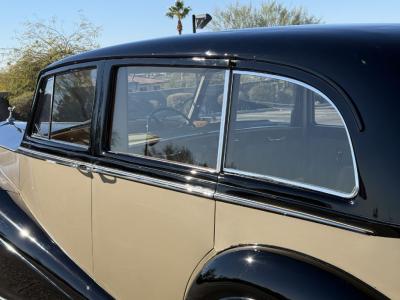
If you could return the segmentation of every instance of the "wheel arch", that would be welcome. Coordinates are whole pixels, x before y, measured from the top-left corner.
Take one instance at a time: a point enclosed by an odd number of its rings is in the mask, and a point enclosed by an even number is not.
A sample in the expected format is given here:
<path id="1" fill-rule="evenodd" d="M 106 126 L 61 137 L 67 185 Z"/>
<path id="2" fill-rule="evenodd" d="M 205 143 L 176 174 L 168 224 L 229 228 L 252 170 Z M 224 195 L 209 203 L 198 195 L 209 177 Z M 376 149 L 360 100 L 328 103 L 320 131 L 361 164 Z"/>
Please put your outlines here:
<path id="1" fill-rule="evenodd" d="M 366 283 L 346 272 L 330 264 L 305 254 L 284 248 L 264 245 L 238 245 L 219 252 L 211 258 L 198 270 L 193 274 L 185 295 L 185 300 L 218 299 L 226 297 L 244 297 L 250 299 L 390 299 Z"/>

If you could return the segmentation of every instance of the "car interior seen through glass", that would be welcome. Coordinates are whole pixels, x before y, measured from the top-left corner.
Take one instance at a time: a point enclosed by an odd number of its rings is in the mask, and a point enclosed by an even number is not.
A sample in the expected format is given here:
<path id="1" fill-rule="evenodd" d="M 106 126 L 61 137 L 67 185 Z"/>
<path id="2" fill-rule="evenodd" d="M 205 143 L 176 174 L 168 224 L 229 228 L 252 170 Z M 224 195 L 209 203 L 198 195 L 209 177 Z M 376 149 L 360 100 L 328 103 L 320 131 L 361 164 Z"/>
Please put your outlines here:
<path id="1" fill-rule="evenodd" d="M 356 183 L 354 163 L 350 141 L 342 119 L 338 112 L 330 102 L 315 91 L 299 83 L 272 76 L 261 76 L 249 74 L 235 74 L 234 77 L 231 114 L 230 119 L 225 169 L 246 174 L 313 189 L 326 189 L 330 192 L 342 195 L 352 195 L 356 187 Z M 315 114 L 318 124 L 310 121 Z M 313 107 L 315 112 L 311 113 Z"/>
<path id="2" fill-rule="evenodd" d="M 50 126 L 50 120 L 52 100 L 53 95 L 54 77 L 50 77 L 45 79 L 43 83 L 43 88 L 39 90 L 39 96 L 37 106 L 37 112 L 34 124 L 33 133 L 34 135 L 45 138 L 49 138 Z"/>
<path id="3" fill-rule="evenodd" d="M 222 106 L 224 89 L 225 70 L 219 70 L 195 68 L 139 67 L 121 67 L 118 71 L 110 151 L 115 152 L 149 157 L 209 168 L 216 168 Z"/>
<path id="4" fill-rule="evenodd" d="M 56 75 L 47 79 L 44 85 L 44 90 L 40 91 L 37 107 L 37 117 L 34 124 L 33 135 L 53 140 L 85 146 L 89 145 L 92 114 L 95 96 L 96 78 L 96 69 L 84 69 Z"/>

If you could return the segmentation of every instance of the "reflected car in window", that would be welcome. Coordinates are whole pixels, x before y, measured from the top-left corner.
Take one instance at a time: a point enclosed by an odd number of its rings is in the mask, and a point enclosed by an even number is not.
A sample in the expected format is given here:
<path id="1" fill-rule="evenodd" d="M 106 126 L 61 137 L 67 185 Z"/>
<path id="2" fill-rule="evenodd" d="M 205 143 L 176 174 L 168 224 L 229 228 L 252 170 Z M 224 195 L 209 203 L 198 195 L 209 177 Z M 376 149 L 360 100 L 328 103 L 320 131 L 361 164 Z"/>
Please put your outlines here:
<path id="1" fill-rule="evenodd" d="M 206 300 L 243 299 L 400 299 L 399 271 L 400 255 L 400 205 L 397 187 L 399 163 L 396 139 L 399 90 L 398 74 L 400 42 L 400 25 L 380 25 L 325 26 L 320 25 L 234 31 L 153 40 L 100 49 L 66 58 L 47 67 L 40 73 L 30 119 L 26 124 L 11 120 L 0 124 L 0 268 L 11 275 L 0 275 L 0 297 L 30 299 L 202 299 Z"/>

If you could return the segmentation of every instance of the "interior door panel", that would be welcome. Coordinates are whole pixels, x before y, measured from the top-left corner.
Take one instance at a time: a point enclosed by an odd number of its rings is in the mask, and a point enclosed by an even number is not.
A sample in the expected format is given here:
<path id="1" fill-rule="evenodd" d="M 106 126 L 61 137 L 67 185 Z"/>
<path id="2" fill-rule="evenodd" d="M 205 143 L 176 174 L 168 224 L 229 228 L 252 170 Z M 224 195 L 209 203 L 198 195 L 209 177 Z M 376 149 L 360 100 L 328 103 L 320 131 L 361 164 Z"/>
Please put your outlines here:
<path id="1" fill-rule="evenodd" d="M 252 173 L 265 174 L 276 177 L 294 180 L 299 180 L 304 176 L 303 172 L 304 156 L 305 154 L 302 147 L 297 144 L 302 140 L 302 129 L 295 127 L 262 127 L 260 128 L 243 128 L 234 132 L 230 141 L 228 141 L 228 147 L 233 153 L 227 162 L 227 168 L 243 170 L 251 170 Z M 286 163 L 292 166 L 296 166 L 289 169 L 282 168 L 282 161 L 278 159 L 281 157 L 286 157 Z M 251 153 L 252 156 L 243 155 L 243 153 Z M 236 145 L 247 145 L 243 148 Z"/>
<path id="2" fill-rule="evenodd" d="M 335 186 L 337 181 L 341 182 L 340 186 L 352 186 L 352 164 L 351 151 L 345 137 L 346 133 L 344 128 L 337 127 L 317 126 L 312 125 L 307 130 L 297 127 L 271 127 L 239 129 L 234 132 L 228 146 L 232 154 L 227 162 L 227 167 L 232 169 L 247 170 L 257 174 L 267 174 L 274 177 L 287 179 L 298 182 L 308 182 L 311 178 L 317 186 Z M 339 176 L 333 176 L 331 172 L 324 171 L 329 169 Z M 316 180 L 315 174 L 322 174 Z M 243 153 L 251 153 L 251 158 Z M 244 148 L 236 145 L 246 145 Z"/>

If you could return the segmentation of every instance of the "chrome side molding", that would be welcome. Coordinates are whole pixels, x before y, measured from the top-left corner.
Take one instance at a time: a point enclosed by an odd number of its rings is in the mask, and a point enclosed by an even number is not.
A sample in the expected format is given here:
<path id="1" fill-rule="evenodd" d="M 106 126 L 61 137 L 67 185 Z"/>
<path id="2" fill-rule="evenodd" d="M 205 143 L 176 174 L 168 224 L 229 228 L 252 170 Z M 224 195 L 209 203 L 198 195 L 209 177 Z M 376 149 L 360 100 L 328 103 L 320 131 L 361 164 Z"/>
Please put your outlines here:
<path id="1" fill-rule="evenodd" d="M 33 150 L 20 146 L 17 151 L 22 154 L 28 155 L 28 156 L 49 162 L 50 163 L 54 163 L 74 168 L 78 168 L 83 169 L 85 168 L 90 169 L 92 168 L 92 164 L 75 160 L 62 157 L 38 151 Z"/>
<path id="2" fill-rule="evenodd" d="M 218 200 L 229 203 L 241 205 L 252 208 L 275 213 L 286 216 L 293 217 L 335 227 L 355 232 L 364 234 L 373 235 L 374 233 L 373 231 L 361 227 L 350 225 L 345 223 L 314 215 L 294 210 L 256 201 L 250 200 L 243 198 L 228 195 L 220 193 L 216 193 L 214 197 Z"/>
<path id="3" fill-rule="evenodd" d="M 54 163 L 73 168 L 86 174 L 91 173 L 95 173 L 104 175 L 117 177 L 123 179 L 131 180 L 136 182 L 173 190 L 180 192 L 184 192 L 205 197 L 212 198 L 215 192 L 214 190 L 191 184 L 187 184 L 177 183 L 166 180 L 158 179 L 148 176 L 136 174 L 131 172 L 127 172 L 111 168 L 109 168 L 97 165 L 69 159 L 21 147 L 18 150 L 18 151 L 31 157 L 46 161 L 50 163 Z"/>
<path id="4" fill-rule="evenodd" d="M 111 168 L 102 167 L 102 166 L 93 165 L 92 172 L 95 173 L 116 177 L 123 179 L 131 180 L 136 182 L 145 184 L 149 184 L 156 187 L 165 188 L 180 192 L 184 192 L 205 197 L 209 198 L 213 197 L 215 191 L 211 189 L 206 188 L 199 186 L 188 184 L 175 183 L 167 180 L 158 179 L 151 177 L 123 171 Z"/>
<path id="5" fill-rule="evenodd" d="M 157 179 L 149 176 L 141 175 L 112 168 L 105 167 L 79 161 L 69 159 L 21 147 L 17 150 L 22 154 L 25 154 L 31 157 L 43 160 L 50 163 L 54 163 L 75 168 L 86 173 L 93 173 L 120 178 L 154 186 L 204 197 L 233 204 L 240 205 L 269 212 L 275 213 L 286 216 L 314 222 L 358 233 L 370 235 L 375 234 L 372 230 L 352 225 L 326 218 L 294 210 L 256 201 L 229 195 L 219 193 L 211 189 L 191 184 L 185 184 L 173 182 L 167 180 Z"/>

